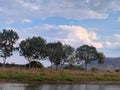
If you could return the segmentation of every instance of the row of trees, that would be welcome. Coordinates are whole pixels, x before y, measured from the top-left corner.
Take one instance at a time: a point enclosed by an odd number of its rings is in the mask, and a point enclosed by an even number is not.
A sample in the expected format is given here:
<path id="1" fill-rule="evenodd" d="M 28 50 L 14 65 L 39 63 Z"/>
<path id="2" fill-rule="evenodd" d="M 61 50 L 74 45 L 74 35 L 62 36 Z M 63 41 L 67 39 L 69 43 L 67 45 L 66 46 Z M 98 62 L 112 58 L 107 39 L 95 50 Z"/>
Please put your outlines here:
<path id="1" fill-rule="evenodd" d="M 85 45 L 79 47 L 75 50 L 74 48 L 69 45 L 65 45 L 60 42 L 47 43 L 46 40 L 41 37 L 35 37 L 34 35 L 34 37 L 26 39 L 20 42 L 18 49 L 19 48 L 20 55 L 25 57 L 29 62 L 29 63 L 34 60 L 37 61 L 48 58 L 51 63 L 52 66 L 52 64 L 56 65 L 56 67 L 57 69 L 59 65 L 63 66 L 65 62 L 66 62 L 72 65 L 73 64 L 77 61 L 81 61 L 81 60 L 85 61 L 86 69 L 87 71 L 87 63 L 88 65 L 91 61 L 98 60 L 98 63 L 104 63 L 104 59 L 105 57 L 103 53 L 97 51 L 95 47 L 91 46 Z M 15 46 L 14 48 L 14 46 L 16 42 L 19 38 L 18 34 L 15 31 L 11 30 L 3 30 L 3 32 L 0 32 L 0 55 L 3 59 L 3 66 L 5 65 L 6 59 L 6 58 L 11 56 L 13 51 L 17 49 Z M 29 68 L 31 67 L 29 64 Z"/>

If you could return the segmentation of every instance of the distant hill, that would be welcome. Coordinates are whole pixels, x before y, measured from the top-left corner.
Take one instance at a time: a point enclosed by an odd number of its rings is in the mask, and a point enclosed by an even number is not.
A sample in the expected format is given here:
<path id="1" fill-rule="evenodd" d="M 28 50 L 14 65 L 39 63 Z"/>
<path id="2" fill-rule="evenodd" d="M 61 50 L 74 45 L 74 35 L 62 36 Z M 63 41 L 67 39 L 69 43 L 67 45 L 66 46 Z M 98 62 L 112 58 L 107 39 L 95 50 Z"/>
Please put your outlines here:
<path id="1" fill-rule="evenodd" d="M 106 59 L 105 57 L 105 62 L 102 64 L 98 65 L 97 61 L 95 61 L 91 62 L 88 66 L 90 68 L 95 67 L 96 68 L 100 68 L 102 70 L 114 70 L 119 69 L 120 71 L 120 57 L 116 58 L 107 57 Z M 83 63 L 82 67 L 84 65 Z"/>

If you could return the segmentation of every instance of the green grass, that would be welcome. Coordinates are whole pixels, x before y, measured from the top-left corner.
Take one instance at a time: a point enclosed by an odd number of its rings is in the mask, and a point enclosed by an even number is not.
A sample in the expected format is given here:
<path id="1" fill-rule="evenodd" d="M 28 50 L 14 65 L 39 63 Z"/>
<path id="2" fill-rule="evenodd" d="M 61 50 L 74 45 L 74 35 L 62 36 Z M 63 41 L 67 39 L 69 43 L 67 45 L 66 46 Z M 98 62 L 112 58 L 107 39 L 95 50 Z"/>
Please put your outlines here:
<path id="1" fill-rule="evenodd" d="M 120 84 L 120 73 L 116 72 L 95 72 L 89 71 L 87 72 L 76 70 L 77 71 L 73 70 L 52 70 L 52 71 L 48 69 L 33 69 L 29 70 L 29 69 L 11 68 L 0 68 L 0 80 L 6 80 L 4 81 L 10 80 L 21 81 L 25 82 L 23 81 L 32 82 L 49 83 L 75 83 L 92 82 L 97 82 L 101 81 L 103 82 L 108 81 L 112 82 L 111 81 L 119 82 Z"/>

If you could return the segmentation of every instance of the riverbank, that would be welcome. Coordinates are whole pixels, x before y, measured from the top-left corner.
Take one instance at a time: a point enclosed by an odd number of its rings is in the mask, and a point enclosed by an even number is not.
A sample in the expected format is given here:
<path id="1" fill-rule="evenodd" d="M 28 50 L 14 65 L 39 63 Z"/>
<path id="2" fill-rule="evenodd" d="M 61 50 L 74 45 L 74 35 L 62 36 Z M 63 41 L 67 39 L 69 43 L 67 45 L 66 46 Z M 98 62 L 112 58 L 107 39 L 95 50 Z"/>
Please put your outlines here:
<path id="1" fill-rule="evenodd" d="M 97 72 L 90 71 L 86 72 L 77 70 L 59 70 L 43 69 L 30 69 L 32 70 L 21 68 L 0 68 L 0 82 L 17 82 L 21 83 L 19 82 L 30 83 L 41 83 L 52 84 L 56 83 L 61 84 L 69 84 L 67 83 L 71 84 L 75 83 L 76 84 L 81 83 L 96 84 L 96 83 L 103 84 L 120 84 L 120 72 L 105 72 L 95 71 Z"/>

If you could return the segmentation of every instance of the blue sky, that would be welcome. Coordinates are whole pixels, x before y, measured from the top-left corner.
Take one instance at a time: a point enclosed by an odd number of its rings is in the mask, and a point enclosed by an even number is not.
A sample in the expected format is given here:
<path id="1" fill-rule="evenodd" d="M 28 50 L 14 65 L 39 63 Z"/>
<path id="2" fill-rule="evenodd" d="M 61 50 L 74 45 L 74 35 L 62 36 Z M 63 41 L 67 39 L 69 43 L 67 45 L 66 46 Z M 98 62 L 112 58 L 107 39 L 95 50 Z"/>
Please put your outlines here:
<path id="1" fill-rule="evenodd" d="M 33 36 L 40 36 L 46 39 L 48 41 L 46 42 L 60 41 L 64 43 L 72 45 L 75 48 L 84 44 L 92 45 L 96 47 L 98 51 L 99 51 L 104 53 L 106 57 L 120 57 L 120 0 L 10 0 L 4 1 L 6 0 L 0 0 L 0 31 L 11 28 L 13 29 L 19 34 L 20 38 L 18 42 L 17 41 L 18 45 L 20 41 Z M 17 55 L 13 56 L 14 57 Z"/>

